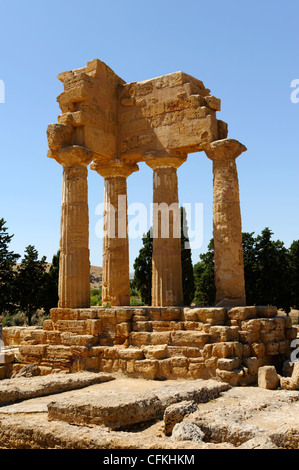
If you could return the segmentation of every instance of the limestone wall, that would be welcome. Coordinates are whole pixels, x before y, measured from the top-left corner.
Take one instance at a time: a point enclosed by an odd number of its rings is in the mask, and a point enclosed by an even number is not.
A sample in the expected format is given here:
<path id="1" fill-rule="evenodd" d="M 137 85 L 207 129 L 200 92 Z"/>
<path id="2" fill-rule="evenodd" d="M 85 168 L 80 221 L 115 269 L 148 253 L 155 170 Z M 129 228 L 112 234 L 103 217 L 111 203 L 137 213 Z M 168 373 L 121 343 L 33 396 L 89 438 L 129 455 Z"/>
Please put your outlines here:
<path id="1" fill-rule="evenodd" d="M 55 370 L 67 370 L 73 372 L 81 370 L 119 371 L 132 376 L 140 376 L 152 379 L 181 378 L 215 378 L 234 385 L 252 384 L 257 382 L 258 368 L 266 364 L 274 364 L 279 367 L 285 359 L 290 358 L 290 344 L 297 334 L 290 317 L 278 316 L 276 307 L 198 308 L 161 308 L 155 307 L 133 308 L 109 308 L 94 307 L 87 309 L 51 309 L 51 319 L 44 322 L 43 329 L 31 329 L 20 345 L 18 358 L 21 365 L 34 362 L 40 366 L 44 374 Z"/>

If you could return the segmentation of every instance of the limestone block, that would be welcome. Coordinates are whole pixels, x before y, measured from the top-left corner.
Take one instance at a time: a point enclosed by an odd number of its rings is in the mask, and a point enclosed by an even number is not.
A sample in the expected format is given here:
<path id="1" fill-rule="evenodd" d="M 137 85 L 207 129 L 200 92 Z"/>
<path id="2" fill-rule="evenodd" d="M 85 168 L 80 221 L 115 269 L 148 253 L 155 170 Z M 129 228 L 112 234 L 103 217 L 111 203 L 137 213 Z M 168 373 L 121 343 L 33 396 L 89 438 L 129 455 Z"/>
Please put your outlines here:
<path id="1" fill-rule="evenodd" d="M 98 315 L 99 309 L 97 309 L 93 307 L 94 308 L 82 308 L 78 309 L 78 320 L 88 320 L 97 319 L 98 317 Z"/>
<path id="2" fill-rule="evenodd" d="M 193 401 L 181 401 L 183 402 L 176 403 L 171 405 L 165 409 L 163 417 L 164 423 L 164 432 L 167 436 L 171 435 L 174 425 L 183 421 L 184 417 L 196 411 L 197 409 L 197 404 Z"/>
<path id="3" fill-rule="evenodd" d="M 9 371 L 8 367 L 4 365 L 3 365 L 1 366 L 0 367 L 0 380 L 6 379 L 8 375 L 8 371 Z"/>
<path id="4" fill-rule="evenodd" d="M 51 344 L 55 343 L 56 344 L 60 344 L 61 342 L 61 333 L 57 331 L 51 330 L 47 330 L 46 333 L 47 333 L 46 338 L 46 343 L 50 343 Z"/>
<path id="5" fill-rule="evenodd" d="M 204 324 L 202 322 L 188 321 L 184 321 L 183 324 L 184 328 L 181 328 L 187 330 L 200 331 L 207 332 L 203 330 L 203 328 Z"/>
<path id="6" fill-rule="evenodd" d="M 159 345 L 155 346 L 148 346 L 143 348 L 143 352 L 146 359 L 162 359 L 166 358 L 168 353 L 168 349 L 167 345 Z"/>
<path id="7" fill-rule="evenodd" d="M 85 362 L 85 369 L 90 370 L 101 370 L 101 358 L 97 356 L 89 356 L 91 357 L 86 357 Z"/>
<path id="8" fill-rule="evenodd" d="M 274 341 L 265 344 L 265 349 L 266 355 L 273 356 L 273 355 L 277 355 L 279 350 L 279 342 Z"/>
<path id="9" fill-rule="evenodd" d="M 287 361 L 284 361 L 282 369 L 283 376 L 287 377 L 291 377 L 293 371 L 294 363 L 289 360 L 285 360 Z"/>
<path id="10" fill-rule="evenodd" d="M 269 389 L 273 390 L 277 388 L 279 384 L 279 378 L 275 367 L 270 365 L 262 367 L 260 367 L 258 371 L 258 386 L 262 388 Z"/>
<path id="11" fill-rule="evenodd" d="M 228 310 L 227 314 L 230 320 L 239 320 L 243 321 L 247 319 L 251 319 L 256 317 L 257 315 L 257 311 L 256 307 L 252 306 L 253 307 L 234 307 Z"/>
<path id="12" fill-rule="evenodd" d="M 52 321 L 56 323 L 59 320 L 78 320 L 79 318 L 79 311 L 78 309 L 64 308 L 52 308 L 50 312 Z"/>
<path id="13" fill-rule="evenodd" d="M 249 374 L 253 376 L 257 374 L 258 372 L 258 359 L 255 357 L 243 357 L 242 362 L 246 367 L 248 370 Z"/>
<path id="14" fill-rule="evenodd" d="M 241 364 L 241 359 L 237 357 L 232 357 L 228 358 L 219 358 L 218 361 L 217 365 L 218 369 L 224 370 L 231 371 L 234 369 L 237 369 Z"/>
<path id="15" fill-rule="evenodd" d="M 195 311 L 197 316 L 197 320 L 206 323 L 208 323 L 212 325 L 223 325 L 226 319 L 226 309 L 224 308 L 196 308 L 194 309 Z"/>
<path id="16" fill-rule="evenodd" d="M 52 347 L 54 346 L 40 345 L 31 345 L 21 344 L 19 348 L 20 355 L 26 357 L 26 356 L 33 357 L 40 357 L 40 358 L 44 356 L 48 348 Z"/>
<path id="17" fill-rule="evenodd" d="M 119 356 L 119 352 L 120 348 L 116 347 L 107 347 L 104 349 L 104 353 L 103 357 L 106 359 L 117 359 Z"/>
<path id="18" fill-rule="evenodd" d="M 99 335 L 102 331 L 102 323 L 101 319 L 87 319 L 86 322 L 86 333 L 90 335 Z"/>
<path id="19" fill-rule="evenodd" d="M 55 324 L 55 329 L 56 329 L 61 332 L 70 332 L 83 335 L 86 331 L 86 321 L 84 320 L 58 320 Z"/>
<path id="20" fill-rule="evenodd" d="M 209 368 L 210 369 L 216 369 L 217 367 L 218 361 L 218 357 L 214 356 L 211 357 L 206 359 L 205 362 L 205 367 Z"/>
<path id="21" fill-rule="evenodd" d="M 184 322 L 176 321 L 165 321 L 159 320 L 161 321 L 152 321 L 150 322 L 153 331 L 164 331 L 183 330 L 184 328 Z"/>
<path id="22" fill-rule="evenodd" d="M 9 351 L 4 351 L 4 352 L 0 354 L 0 366 L 12 363 L 15 359 L 15 354 L 13 352 Z"/>
<path id="23" fill-rule="evenodd" d="M 44 320 L 43 325 L 43 329 L 47 331 L 49 331 L 53 330 L 53 324 L 52 320 L 51 320 L 47 319 L 49 320 Z"/>
<path id="24" fill-rule="evenodd" d="M 291 377 L 293 382 L 298 386 L 299 386 L 299 362 L 295 362 L 293 368 L 292 375 Z"/>
<path id="25" fill-rule="evenodd" d="M 244 372 L 242 368 L 241 368 L 230 371 L 218 369 L 216 369 L 216 375 L 217 379 L 222 381 L 223 382 L 227 383 L 232 386 L 237 386 L 240 384 L 240 380 L 244 377 Z"/>
<path id="26" fill-rule="evenodd" d="M 224 342 L 220 343 L 217 343 L 213 345 L 212 352 L 212 356 L 214 357 L 221 358 L 225 358 L 229 357 L 234 356 L 234 343 L 230 342 Z"/>
<path id="27" fill-rule="evenodd" d="M 291 340 L 296 339 L 297 337 L 297 329 L 295 328 L 286 328 L 285 331 L 286 339 Z"/>
<path id="28" fill-rule="evenodd" d="M 201 357 L 201 349 L 197 347 L 187 346 L 168 346 L 168 349 L 167 347 L 169 357 L 178 356 L 184 356 L 189 358 L 194 357 Z"/>
<path id="29" fill-rule="evenodd" d="M 166 358 L 158 361 L 158 373 L 157 377 L 162 378 L 166 378 L 170 376 L 171 374 L 171 360 L 170 358 Z"/>
<path id="30" fill-rule="evenodd" d="M 210 338 L 210 342 L 214 342 L 238 341 L 239 340 L 239 336 L 238 327 L 230 326 L 211 326 L 209 330 Z"/>
<path id="31" fill-rule="evenodd" d="M 125 338 L 129 337 L 129 336 L 131 329 L 130 323 L 126 322 L 121 322 L 123 323 L 118 323 L 116 326 L 116 336 Z"/>
<path id="32" fill-rule="evenodd" d="M 155 323 L 155 322 L 147 321 L 134 321 L 132 327 L 133 331 L 148 332 L 154 331 L 153 330 L 153 323 Z M 161 323 L 159 322 L 157 322 L 157 323 Z"/>
<path id="33" fill-rule="evenodd" d="M 131 319 L 133 315 L 133 309 L 125 308 L 120 308 L 116 310 L 116 317 L 117 321 L 121 323 L 124 322 L 129 322 Z"/>
<path id="34" fill-rule="evenodd" d="M 143 377 L 151 380 L 155 379 L 158 375 L 159 371 L 159 362 L 160 361 L 156 360 L 144 359 L 146 360 L 136 360 L 135 365 L 135 373 Z"/>
<path id="35" fill-rule="evenodd" d="M 256 307 L 257 311 L 257 317 L 263 318 L 266 317 L 275 317 L 277 314 L 277 307 L 273 306 L 258 306 Z"/>
<path id="36" fill-rule="evenodd" d="M 205 378 L 206 370 L 205 362 L 203 358 L 190 358 L 189 361 L 189 372 L 192 377 L 196 379 L 197 378 Z"/>
<path id="37" fill-rule="evenodd" d="M 90 355 L 89 352 L 90 352 L 89 349 L 90 349 L 88 345 L 72 345 L 74 346 L 70 346 L 70 349 L 72 354 L 75 358 L 75 359 L 79 357 L 86 357 Z"/>
<path id="38" fill-rule="evenodd" d="M 142 349 L 130 348 L 123 348 L 118 350 L 118 354 L 119 358 L 126 360 L 133 360 L 144 359 L 144 352 Z"/>
<path id="39" fill-rule="evenodd" d="M 104 347 L 106 346 L 100 346 L 96 345 L 98 346 L 92 346 L 88 347 L 88 355 L 93 356 L 95 356 L 104 357 L 104 353 L 106 348 Z"/>
<path id="40" fill-rule="evenodd" d="M 274 330 L 267 332 L 263 330 L 261 330 L 260 333 L 260 337 L 261 341 L 265 343 L 269 343 L 275 341 L 276 337 L 276 334 Z"/>
<path id="41" fill-rule="evenodd" d="M 174 308 L 165 308 L 167 309 L 162 308 L 161 311 L 161 316 L 162 320 L 167 321 L 179 321 L 181 318 L 182 313 L 182 309 L 172 307 Z"/>
<path id="42" fill-rule="evenodd" d="M 171 344 L 173 345 L 192 346 L 196 346 L 200 348 L 203 348 L 209 341 L 209 335 L 205 333 L 194 331 L 175 331 L 171 333 Z"/>
<path id="43" fill-rule="evenodd" d="M 65 345 L 74 346 L 72 345 L 84 346 L 96 344 L 97 340 L 97 338 L 92 335 L 75 335 L 66 333 L 66 334 L 62 333 L 61 336 L 61 344 Z"/>
<path id="44" fill-rule="evenodd" d="M 256 356 L 254 357 L 260 358 L 265 356 L 266 351 L 264 343 L 260 342 L 255 342 L 250 345 L 251 352 L 251 356 Z"/>
<path id="45" fill-rule="evenodd" d="M 295 390 L 299 389 L 299 386 L 293 381 L 291 377 L 280 377 L 280 386 L 282 389 L 291 390 Z"/>

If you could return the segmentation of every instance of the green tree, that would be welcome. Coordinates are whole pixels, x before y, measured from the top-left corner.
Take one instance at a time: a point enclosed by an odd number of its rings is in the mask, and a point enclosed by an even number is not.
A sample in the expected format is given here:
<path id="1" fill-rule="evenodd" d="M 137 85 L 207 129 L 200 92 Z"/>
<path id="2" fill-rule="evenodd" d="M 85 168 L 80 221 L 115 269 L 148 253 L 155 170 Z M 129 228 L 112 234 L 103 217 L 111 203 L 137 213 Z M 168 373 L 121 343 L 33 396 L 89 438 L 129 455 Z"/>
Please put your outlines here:
<path id="1" fill-rule="evenodd" d="M 15 272 L 14 267 L 16 263 L 20 256 L 9 250 L 9 245 L 13 236 L 8 234 L 7 231 L 6 223 L 2 217 L 0 220 L 0 315 L 8 312 L 12 313 L 16 308 L 14 295 L 15 291 Z"/>
<path id="2" fill-rule="evenodd" d="M 299 240 L 295 240 L 291 245 L 289 251 L 290 273 L 290 287 L 292 302 L 292 306 L 297 309 L 299 309 Z"/>
<path id="3" fill-rule="evenodd" d="M 215 301 L 216 291 L 214 277 L 214 242 L 212 238 L 209 244 L 207 253 L 201 254 L 200 259 L 201 261 L 195 264 L 194 267 L 195 293 L 194 300 L 195 304 L 201 306 L 205 306 L 214 305 Z"/>
<path id="4" fill-rule="evenodd" d="M 143 247 L 140 249 L 138 257 L 136 258 L 133 266 L 134 268 L 134 278 L 132 282 L 132 287 L 137 289 L 139 291 L 142 301 L 146 305 L 151 305 L 151 296 L 152 274 L 152 263 L 153 241 L 151 237 L 151 230 L 149 230 L 146 235 L 142 239 L 143 243 Z"/>
<path id="5" fill-rule="evenodd" d="M 16 281 L 18 289 L 18 298 L 19 309 L 23 311 L 27 318 L 29 327 L 31 324 L 31 320 L 36 311 L 44 307 L 45 299 L 44 295 L 46 286 L 46 257 L 42 257 L 41 261 L 38 258 L 38 253 L 34 246 L 30 245 L 25 249 L 25 255 L 20 266 L 18 268 Z"/>
<path id="6" fill-rule="evenodd" d="M 41 294 L 42 301 L 45 312 L 47 314 L 49 313 L 51 308 L 57 307 L 58 303 L 58 290 L 59 272 L 59 268 L 60 250 L 58 250 L 56 254 L 53 256 L 51 265 L 49 269 L 49 273 L 45 272 L 44 277 L 43 286 Z"/>
<path id="7" fill-rule="evenodd" d="M 243 247 L 244 269 L 246 296 L 247 305 L 274 305 L 285 310 L 288 314 L 293 303 L 292 296 L 290 269 L 291 258 L 289 252 L 280 240 L 276 241 L 272 240 L 272 233 L 269 228 L 265 228 L 258 237 L 253 237 L 254 233 L 243 233 Z M 201 261 L 194 266 L 195 282 L 196 287 L 195 298 L 196 305 L 210 305 L 214 303 L 215 295 L 214 264 L 213 257 L 214 259 L 213 239 L 208 246 L 208 252 L 200 256 Z M 293 265 L 297 265 L 299 258 L 299 247 L 294 244 L 293 251 Z M 294 274 L 293 289 L 295 292 L 296 278 Z M 297 253 L 298 258 L 294 255 Z"/>
<path id="8" fill-rule="evenodd" d="M 182 271 L 182 281 L 183 291 L 184 305 L 191 305 L 194 298 L 195 291 L 195 287 L 193 267 L 191 254 L 191 250 L 189 247 L 189 242 L 187 221 L 185 208 L 181 207 L 181 249 Z"/>
<path id="9" fill-rule="evenodd" d="M 139 252 L 139 254 L 134 263 L 134 278 L 132 282 L 132 287 L 137 289 L 139 292 L 143 303 L 147 305 L 151 305 L 152 269 L 153 240 L 151 237 L 151 231 L 150 229 L 143 238 L 143 246 Z M 181 208 L 181 249 L 182 271 L 182 284 L 184 300 L 184 305 L 190 305 L 193 300 L 195 288 L 194 279 L 193 268 L 191 256 L 191 251 L 188 245 L 189 241 L 188 234 L 188 230 L 186 216 L 184 208 Z"/>
<path id="10" fill-rule="evenodd" d="M 275 241 L 271 239 L 273 234 L 267 226 L 256 238 L 254 247 L 256 260 L 255 261 L 256 265 L 255 270 L 256 279 L 255 294 L 255 304 L 264 305 L 274 305 L 285 310 L 288 313 L 291 307 L 290 276 L 290 268 L 288 251 L 284 245 L 280 240 Z"/>

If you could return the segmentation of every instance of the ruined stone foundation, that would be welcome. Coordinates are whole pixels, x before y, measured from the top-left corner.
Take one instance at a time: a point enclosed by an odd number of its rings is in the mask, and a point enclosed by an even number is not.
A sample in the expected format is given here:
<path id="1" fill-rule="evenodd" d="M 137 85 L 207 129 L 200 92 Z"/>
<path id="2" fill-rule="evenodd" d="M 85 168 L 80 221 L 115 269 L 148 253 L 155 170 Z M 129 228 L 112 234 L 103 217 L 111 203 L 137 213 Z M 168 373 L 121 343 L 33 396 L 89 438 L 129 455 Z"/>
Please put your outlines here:
<path id="1" fill-rule="evenodd" d="M 56 308 L 51 310 L 51 320 L 45 320 L 42 329 L 30 329 L 19 345 L 19 363 L 13 366 L 13 371 L 31 362 L 38 364 L 43 374 L 59 371 L 76 372 L 82 370 L 114 372 L 122 372 L 128 376 L 155 379 L 183 378 L 188 379 L 204 379 L 215 378 L 234 386 L 257 383 L 258 370 L 261 366 L 272 364 L 279 368 L 290 355 L 290 344 L 298 332 L 292 326 L 291 317 L 279 316 L 276 307 L 253 307 L 216 308 L 187 307 L 146 307 L 138 308 L 124 307 L 112 308 L 96 307 L 77 309 Z M 13 337 L 6 336 L 6 342 L 13 344 Z"/>

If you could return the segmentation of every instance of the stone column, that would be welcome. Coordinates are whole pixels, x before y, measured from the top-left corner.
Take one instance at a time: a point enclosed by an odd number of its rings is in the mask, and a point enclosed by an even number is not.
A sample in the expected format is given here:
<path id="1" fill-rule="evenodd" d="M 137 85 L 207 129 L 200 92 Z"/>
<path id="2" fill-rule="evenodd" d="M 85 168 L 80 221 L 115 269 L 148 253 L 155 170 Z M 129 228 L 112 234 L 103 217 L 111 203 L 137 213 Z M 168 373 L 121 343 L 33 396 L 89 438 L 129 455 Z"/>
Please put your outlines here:
<path id="1" fill-rule="evenodd" d="M 235 159 L 243 152 L 247 150 L 245 146 L 233 139 L 224 139 L 205 144 L 202 147 L 206 154 L 213 162 L 213 172 L 214 176 L 213 185 L 213 225 L 214 247 L 215 276 L 216 292 L 216 305 L 239 306 L 246 305 L 243 253 L 242 244 L 242 235 L 238 177 Z"/>
<path id="2" fill-rule="evenodd" d="M 48 156 L 56 159 L 63 167 L 62 205 L 61 210 L 60 264 L 59 265 L 59 300 L 58 307 L 65 308 L 81 308 L 90 306 L 90 272 L 89 249 L 89 227 L 88 204 L 87 171 L 87 166 L 92 159 L 92 152 L 83 147 L 77 146 L 70 146 L 59 150 L 55 153 L 49 152 Z"/>
<path id="3" fill-rule="evenodd" d="M 145 162 L 154 170 L 153 179 L 153 248 L 152 271 L 152 306 L 176 306 L 183 305 L 182 273 L 181 254 L 181 233 L 180 210 L 178 198 L 178 187 L 177 168 L 186 160 L 187 156 L 177 157 L 173 152 L 167 151 L 156 154 L 150 154 L 145 157 Z"/>
<path id="4" fill-rule="evenodd" d="M 96 161 L 92 163 L 91 168 L 104 177 L 104 213 L 103 246 L 103 268 L 102 291 L 102 301 L 103 305 L 109 303 L 113 306 L 130 306 L 130 301 L 129 256 L 128 231 L 127 222 L 127 184 L 126 180 L 129 175 L 139 169 L 137 164 L 114 161 L 108 162 Z"/>

